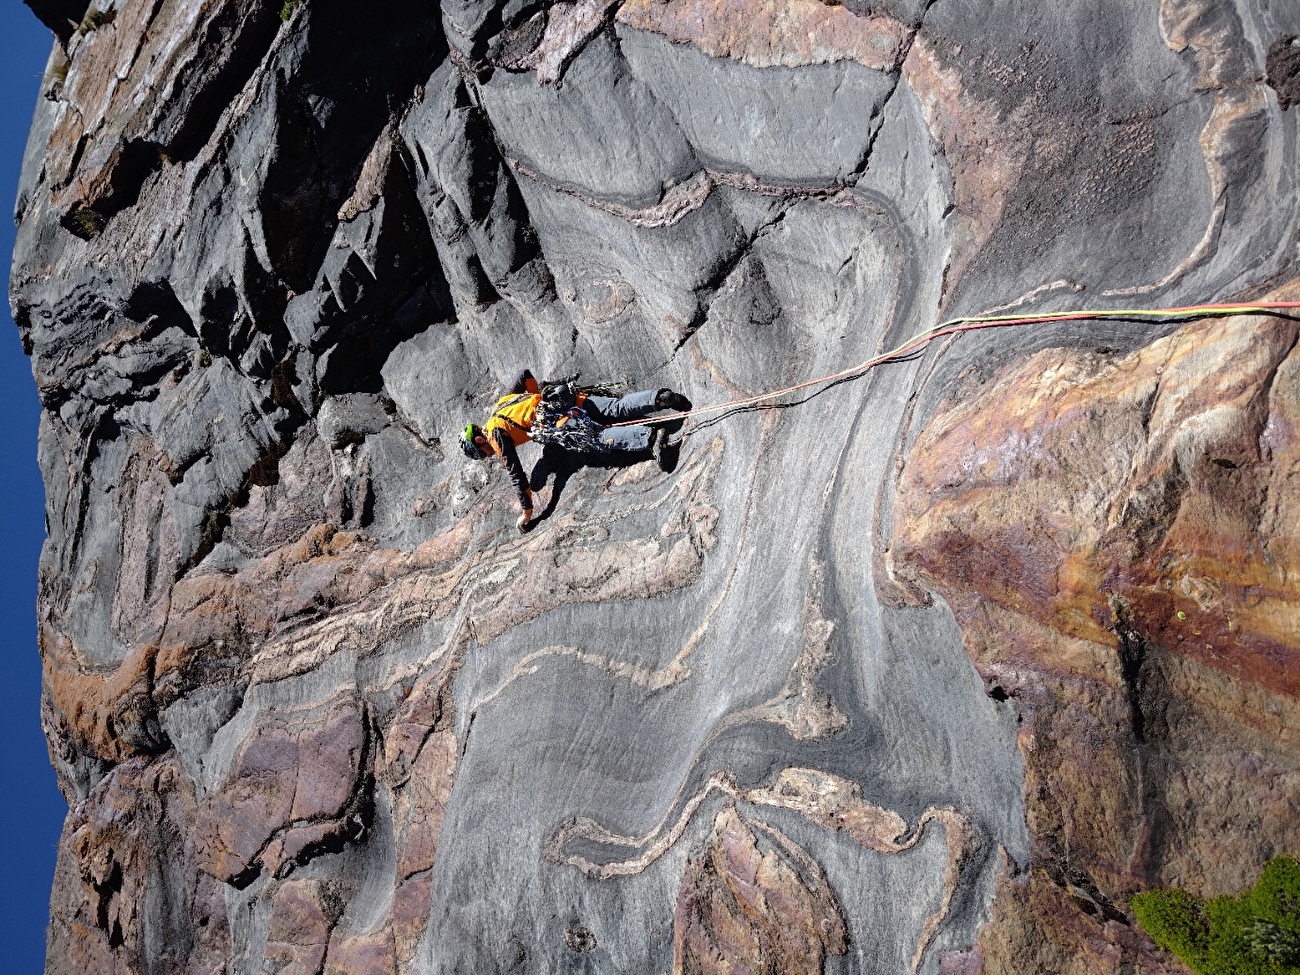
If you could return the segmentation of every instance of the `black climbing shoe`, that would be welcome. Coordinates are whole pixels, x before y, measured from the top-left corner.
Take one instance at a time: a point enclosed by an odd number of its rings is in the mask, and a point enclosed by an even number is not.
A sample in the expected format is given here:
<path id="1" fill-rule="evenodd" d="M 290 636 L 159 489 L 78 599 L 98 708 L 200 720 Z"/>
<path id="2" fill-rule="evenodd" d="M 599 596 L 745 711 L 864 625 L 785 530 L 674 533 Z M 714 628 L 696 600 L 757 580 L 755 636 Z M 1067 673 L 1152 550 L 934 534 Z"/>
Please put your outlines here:
<path id="1" fill-rule="evenodd" d="M 658 435 L 652 442 L 652 453 L 657 464 L 663 473 L 672 473 L 676 468 L 680 453 L 681 441 L 670 442 L 669 432 L 665 429 L 657 431 Z"/>
<path id="2" fill-rule="evenodd" d="M 658 409 L 669 410 L 676 412 L 689 412 L 692 407 L 692 402 L 685 396 L 670 389 L 660 389 L 655 400 L 655 405 Z"/>

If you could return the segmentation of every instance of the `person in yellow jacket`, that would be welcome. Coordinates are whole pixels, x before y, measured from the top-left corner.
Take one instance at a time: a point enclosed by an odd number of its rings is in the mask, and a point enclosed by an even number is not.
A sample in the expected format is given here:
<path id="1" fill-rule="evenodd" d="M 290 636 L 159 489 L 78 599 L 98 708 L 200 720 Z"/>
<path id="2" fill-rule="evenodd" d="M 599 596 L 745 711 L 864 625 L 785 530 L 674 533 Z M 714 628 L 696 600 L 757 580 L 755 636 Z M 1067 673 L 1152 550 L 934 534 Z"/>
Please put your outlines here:
<path id="1" fill-rule="evenodd" d="M 575 390 L 569 383 L 548 384 L 543 389 L 527 368 L 516 376 L 484 425 L 468 424 L 461 438 L 461 448 L 468 458 L 476 460 L 496 455 L 509 473 L 522 511 L 516 525 L 522 533 L 528 529 L 532 516 L 532 494 L 516 449 L 528 440 L 557 445 L 567 450 L 596 453 L 652 453 L 662 468 L 669 468 L 677 445 L 670 444 L 666 427 L 642 425 L 609 428 L 608 424 L 628 420 L 642 419 L 659 410 L 688 411 L 692 404 L 688 398 L 667 388 L 640 391 L 620 397 L 592 395 Z"/>

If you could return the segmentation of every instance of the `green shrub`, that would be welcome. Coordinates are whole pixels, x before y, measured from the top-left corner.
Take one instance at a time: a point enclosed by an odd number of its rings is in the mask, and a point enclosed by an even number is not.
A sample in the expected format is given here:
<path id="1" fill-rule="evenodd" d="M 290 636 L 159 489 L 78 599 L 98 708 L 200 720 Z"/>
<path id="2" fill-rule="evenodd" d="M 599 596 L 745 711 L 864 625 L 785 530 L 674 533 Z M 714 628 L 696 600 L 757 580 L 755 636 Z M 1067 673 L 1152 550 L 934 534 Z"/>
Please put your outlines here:
<path id="1" fill-rule="evenodd" d="M 280 12 L 280 19 L 286 22 L 290 19 L 297 8 L 303 4 L 304 0 L 283 0 Z"/>
<path id="2" fill-rule="evenodd" d="M 1183 890 L 1175 888 L 1170 890 L 1153 890 L 1136 895 L 1132 902 L 1132 909 L 1142 927 L 1157 945 L 1185 960 L 1196 956 L 1203 950 L 1208 938 L 1209 930 L 1198 899 Z"/>
<path id="3" fill-rule="evenodd" d="M 1253 950 L 1279 965 L 1285 966 L 1300 967 L 1300 937 L 1278 924 L 1271 921 L 1259 919 L 1247 930 L 1247 937 Z"/>
<path id="4" fill-rule="evenodd" d="M 1300 860 L 1288 857 L 1276 857 L 1268 863 L 1255 887 L 1245 895 L 1256 918 L 1248 933 L 1248 939 L 1255 952 L 1269 958 L 1281 971 L 1300 970 Z"/>
<path id="5" fill-rule="evenodd" d="M 1176 955 L 1198 975 L 1300 975 L 1300 860 L 1282 856 L 1269 860 L 1255 886 L 1237 897 L 1221 896 L 1206 902 L 1181 889 L 1153 890 L 1135 896 L 1131 906 L 1140 925 L 1158 946 Z"/>

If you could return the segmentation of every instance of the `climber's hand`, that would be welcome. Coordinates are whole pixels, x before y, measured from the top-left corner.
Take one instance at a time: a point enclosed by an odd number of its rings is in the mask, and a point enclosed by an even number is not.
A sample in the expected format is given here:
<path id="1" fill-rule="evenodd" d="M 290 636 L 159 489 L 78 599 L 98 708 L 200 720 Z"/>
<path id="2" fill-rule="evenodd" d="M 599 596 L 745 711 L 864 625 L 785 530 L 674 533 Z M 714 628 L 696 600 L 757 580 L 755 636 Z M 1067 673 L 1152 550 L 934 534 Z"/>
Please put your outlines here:
<path id="1" fill-rule="evenodd" d="M 525 533 L 531 528 L 531 523 L 532 509 L 525 509 L 517 520 L 516 525 L 520 533 Z"/>

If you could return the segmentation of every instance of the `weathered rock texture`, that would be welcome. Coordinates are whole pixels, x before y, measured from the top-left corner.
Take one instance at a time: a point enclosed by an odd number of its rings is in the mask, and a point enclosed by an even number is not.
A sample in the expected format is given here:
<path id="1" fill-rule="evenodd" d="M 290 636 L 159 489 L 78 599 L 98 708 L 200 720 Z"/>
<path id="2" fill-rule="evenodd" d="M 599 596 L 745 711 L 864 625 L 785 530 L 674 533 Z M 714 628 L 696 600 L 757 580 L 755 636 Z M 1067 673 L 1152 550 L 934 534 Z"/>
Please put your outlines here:
<path id="1" fill-rule="evenodd" d="M 945 596 L 963 628 L 966 647 L 994 693 L 1014 697 L 1024 718 L 1019 734 L 1026 772 L 1026 813 L 1041 864 L 1006 894 L 1008 912 L 1040 898 L 1061 881 L 1092 917 L 1118 923 L 1127 897 L 1151 886 L 1179 886 L 1210 894 L 1249 886 L 1261 860 L 1294 847 L 1300 812 L 1300 682 L 1296 586 L 1300 410 L 1296 323 L 1246 318 L 1192 325 L 1129 355 L 1047 349 L 984 383 L 974 379 L 914 444 L 896 513 L 893 558 Z M 1025 956 L 1036 939 L 1020 934 L 993 950 Z M 1084 958 L 1097 948 L 1076 930 L 1065 944 Z M 1127 948 L 1130 934 L 1110 923 L 1103 938 Z M 1059 962 L 1040 956 L 1037 968 L 1060 968 Z"/>
<path id="2" fill-rule="evenodd" d="M 11 303 L 44 405 L 39 450 L 49 503 L 38 612 L 50 754 L 70 805 L 52 897 L 48 973 L 823 972 L 1174 972 L 1127 913 L 1132 893 L 1162 883 L 1209 895 L 1240 888 L 1272 853 L 1300 853 L 1300 357 L 1295 319 L 1259 316 L 1158 326 L 1122 322 L 971 333 L 788 406 L 697 423 L 671 476 L 649 463 L 580 466 L 530 451 L 542 518 L 520 537 L 502 472 L 462 460 L 453 440 L 516 368 L 678 389 L 706 404 L 838 372 L 951 315 L 1013 308 L 1123 307 L 1298 294 L 1297 93 L 1300 5 L 1260 0 L 820 3 L 815 0 L 456 0 L 362 4 L 330 0 L 29 0 L 56 35 L 18 189 Z"/>

